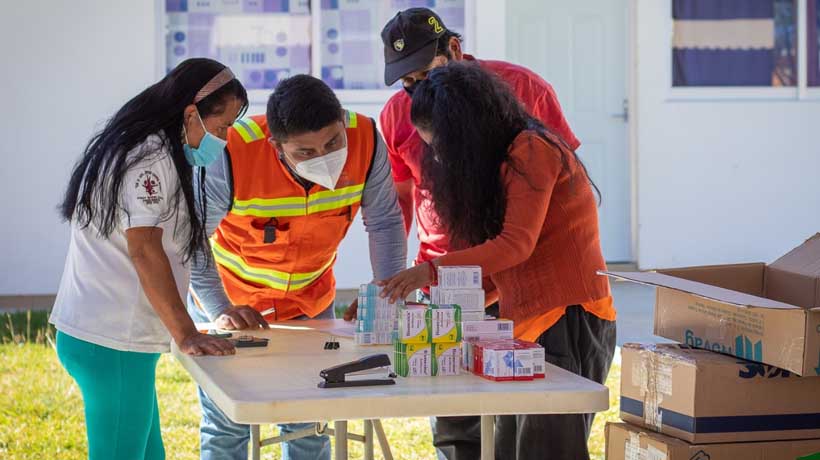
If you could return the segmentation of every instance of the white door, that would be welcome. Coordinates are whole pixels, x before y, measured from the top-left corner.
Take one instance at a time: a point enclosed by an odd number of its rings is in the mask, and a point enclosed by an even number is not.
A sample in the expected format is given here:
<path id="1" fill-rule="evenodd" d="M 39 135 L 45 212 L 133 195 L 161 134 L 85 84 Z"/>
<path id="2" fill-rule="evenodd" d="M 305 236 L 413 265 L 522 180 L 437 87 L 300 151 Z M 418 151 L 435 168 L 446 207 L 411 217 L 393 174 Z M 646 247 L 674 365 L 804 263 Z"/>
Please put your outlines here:
<path id="1" fill-rule="evenodd" d="M 526 66 L 539 74 L 554 87 L 570 125 L 581 142 L 578 152 L 602 194 L 602 203 L 599 209 L 603 251 L 608 262 L 631 262 L 630 171 L 627 144 L 627 23 L 627 0 L 513 0 L 506 2 L 506 55 L 509 61 Z"/>

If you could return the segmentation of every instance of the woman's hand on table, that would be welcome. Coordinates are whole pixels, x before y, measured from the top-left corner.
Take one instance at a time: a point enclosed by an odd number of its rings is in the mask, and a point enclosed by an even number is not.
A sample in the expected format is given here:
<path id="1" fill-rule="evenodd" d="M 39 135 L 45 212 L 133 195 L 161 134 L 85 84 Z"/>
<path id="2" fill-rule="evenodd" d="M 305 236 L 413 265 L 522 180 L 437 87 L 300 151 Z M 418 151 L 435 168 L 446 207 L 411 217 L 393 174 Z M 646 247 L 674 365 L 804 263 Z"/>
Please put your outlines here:
<path id="1" fill-rule="evenodd" d="M 179 349 L 185 354 L 197 356 L 209 355 L 222 356 L 235 354 L 235 347 L 233 343 L 227 340 L 219 338 L 198 332 L 195 332 L 185 337 L 177 344 Z"/>
<path id="2" fill-rule="evenodd" d="M 381 297 L 388 298 L 394 303 L 397 301 L 406 299 L 409 294 L 416 290 L 430 285 L 434 281 L 429 263 L 424 263 L 400 272 L 391 278 L 375 283 L 383 288 L 381 293 Z"/>

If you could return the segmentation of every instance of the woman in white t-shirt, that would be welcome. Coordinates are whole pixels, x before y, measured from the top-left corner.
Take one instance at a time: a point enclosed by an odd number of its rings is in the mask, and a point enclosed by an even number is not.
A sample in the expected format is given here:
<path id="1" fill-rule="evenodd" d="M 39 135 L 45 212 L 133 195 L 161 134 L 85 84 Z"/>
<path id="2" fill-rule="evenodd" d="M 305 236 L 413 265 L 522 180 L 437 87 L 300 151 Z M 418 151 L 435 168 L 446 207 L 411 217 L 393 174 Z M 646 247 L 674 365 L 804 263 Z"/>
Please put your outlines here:
<path id="1" fill-rule="evenodd" d="M 232 343 L 197 332 L 182 300 L 189 281 L 188 263 L 196 252 L 207 248 L 204 213 L 194 208 L 193 174 L 205 174 L 202 167 L 222 155 L 228 129 L 248 106 L 246 90 L 226 66 L 209 59 L 189 59 L 179 65 L 164 78 L 126 103 L 90 141 L 72 174 L 60 212 L 71 225 L 70 246 L 55 306 L 50 320 L 57 328 L 57 352 L 62 364 L 79 385 L 84 400 L 90 459 L 162 459 L 165 455 L 161 437 L 154 380 L 158 354 L 168 351 L 172 339 L 184 353 L 219 355 L 234 354 Z"/>

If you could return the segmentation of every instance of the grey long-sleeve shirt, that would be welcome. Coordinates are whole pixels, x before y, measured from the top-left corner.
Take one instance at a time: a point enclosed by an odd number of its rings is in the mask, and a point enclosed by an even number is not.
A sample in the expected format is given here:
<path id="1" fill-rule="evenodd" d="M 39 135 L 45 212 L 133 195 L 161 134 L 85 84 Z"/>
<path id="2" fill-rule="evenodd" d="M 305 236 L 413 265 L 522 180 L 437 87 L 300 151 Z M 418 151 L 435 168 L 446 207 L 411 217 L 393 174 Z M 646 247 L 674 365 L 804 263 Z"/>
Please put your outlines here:
<path id="1" fill-rule="evenodd" d="M 376 133 L 377 144 L 372 166 L 365 183 L 362 197 L 361 208 L 365 230 L 368 234 L 370 257 L 374 280 L 380 280 L 389 278 L 406 267 L 406 239 L 403 220 L 390 170 L 386 147 L 380 134 Z M 231 172 L 227 152 L 221 158 L 207 167 L 204 185 L 204 190 L 206 197 L 206 230 L 209 235 L 213 234 L 219 224 L 230 210 L 233 201 Z M 212 320 L 232 306 L 224 290 L 215 263 L 211 257 L 208 264 L 203 254 L 198 254 L 192 262 L 191 279 L 191 287 L 206 313 Z M 197 210 L 201 208 L 199 192 L 199 174 L 195 174 L 194 189 L 197 202 Z"/>

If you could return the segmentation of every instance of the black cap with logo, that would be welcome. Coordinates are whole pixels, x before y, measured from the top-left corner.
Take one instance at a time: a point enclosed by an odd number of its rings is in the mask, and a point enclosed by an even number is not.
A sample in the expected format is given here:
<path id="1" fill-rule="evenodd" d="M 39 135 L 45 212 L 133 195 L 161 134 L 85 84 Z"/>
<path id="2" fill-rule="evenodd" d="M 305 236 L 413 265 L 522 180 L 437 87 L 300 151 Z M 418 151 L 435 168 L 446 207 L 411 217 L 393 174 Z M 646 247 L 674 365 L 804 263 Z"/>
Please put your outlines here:
<path id="1" fill-rule="evenodd" d="M 439 16 L 431 10 L 426 8 L 411 8 L 400 12 L 386 24 L 381 33 L 381 37 L 384 45 L 385 69 L 385 84 L 389 86 L 404 76 L 417 70 L 425 69 L 435 57 L 437 41 L 447 30 Z"/>

